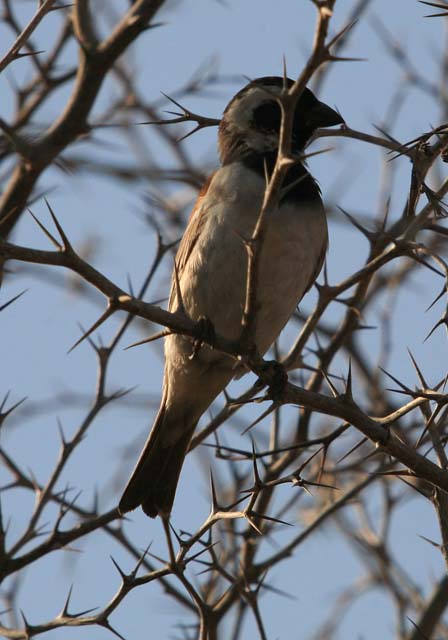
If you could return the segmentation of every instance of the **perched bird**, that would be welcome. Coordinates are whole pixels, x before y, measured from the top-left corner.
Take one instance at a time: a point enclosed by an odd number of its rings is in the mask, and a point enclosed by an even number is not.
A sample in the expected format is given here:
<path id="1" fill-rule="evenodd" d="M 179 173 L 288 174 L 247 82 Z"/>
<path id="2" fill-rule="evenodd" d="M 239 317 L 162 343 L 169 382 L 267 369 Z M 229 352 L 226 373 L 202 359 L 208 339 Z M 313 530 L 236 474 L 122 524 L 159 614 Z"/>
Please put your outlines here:
<path id="1" fill-rule="evenodd" d="M 278 151 L 281 111 L 275 97 L 282 89 L 284 79 L 277 77 L 262 77 L 251 82 L 235 95 L 226 108 L 219 126 L 218 143 L 221 167 L 210 176 L 199 195 L 177 252 L 169 303 L 169 311 L 184 310 L 195 321 L 205 316 L 210 320 L 217 334 L 234 341 L 240 336 L 247 277 L 247 252 L 241 238 L 250 238 L 259 216 L 265 189 L 265 170 L 273 171 Z M 170 335 L 165 340 L 165 367 L 162 399 L 159 411 L 147 441 L 119 504 L 120 513 L 125 513 L 140 506 L 149 517 L 166 516 L 171 512 L 180 473 L 195 428 L 202 415 L 235 374 L 235 360 L 206 346 L 192 356 L 192 340 L 182 335 Z M 328 243 L 326 216 L 317 183 L 299 160 L 289 169 L 283 184 L 284 190 L 277 209 L 269 212 L 257 277 L 257 310 L 255 340 L 259 353 L 264 354 L 276 339 L 305 293 L 313 284 L 322 267 Z M 296 106 L 292 138 L 292 153 L 298 157 L 316 129 L 344 123 L 339 113 L 317 99 L 310 90 L 305 89 Z"/>

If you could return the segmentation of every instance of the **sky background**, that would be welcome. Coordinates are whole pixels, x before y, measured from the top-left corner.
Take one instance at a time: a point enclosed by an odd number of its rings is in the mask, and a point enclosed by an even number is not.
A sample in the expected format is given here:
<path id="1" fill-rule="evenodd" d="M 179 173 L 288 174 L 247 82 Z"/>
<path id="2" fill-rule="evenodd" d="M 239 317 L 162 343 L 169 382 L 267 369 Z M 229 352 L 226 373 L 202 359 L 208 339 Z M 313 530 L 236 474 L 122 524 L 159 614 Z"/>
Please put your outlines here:
<path id="1" fill-rule="evenodd" d="M 1 316 L 0 367 L 0 395 L 11 389 L 11 403 L 27 395 L 28 399 L 2 433 L 5 448 L 43 483 L 58 454 L 57 415 L 69 435 L 85 414 L 85 405 L 77 408 L 60 399 L 63 394 L 77 394 L 88 401 L 94 387 L 96 364 L 93 351 L 85 343 L 68 356 L 67 351 L 80 335 L 78 321 L 87 327 L 97 318 L 102 300 L 95 294 L 84 296 L 60 287 L 60 278 L 70 277 L 56 272 L 54 283 L 42 267 L 25 268 L 19 279 L 10 278 L 0 294 L 0 304 L 28 286 L 28 293 Z M 143 35 L 131 48 L 128 61 L 141 92 L 149 100 L 162 100 L 160 91 L 172 95 L 205 61 L 216 60 L 222 79 L 202 96 L 189 96 L 182 101 L 195 112 L 218 118 L 231 96 L 252 77 L 282 74 L 282 56 L 286 58 L 289 76 L 297 77 L 310 51 L 316 11 L 306 0 L 223 0 L 171 3 L 159 16 L 164 25 Z M 437 84 L 437 62 L 446 42 L 441 19 L 425 20 L 426 9 L 413 0 L 374 0 L 352 35 L 346 54 L 367 59 L 363 62 L 334 64 L 318 97 L 339 110 L 350 127 L 372 133 L 387 113 L 396 90 L 405 82 L 403 71 L 392 61 L 380 39 L 377 19 L 381 19 L 411 57 L 419 74 Z M 154 187 L 144 182 L 130 185 L 101 177 L 82 169 L 68 175 L 55 168 L 46 172 L 38 186 L 51 189 L 50 201 L 74 246 L 95 242 L 91 261 L 118 285 L 125 287 L 128 274 L 138 287 L 154 255 L 154 237 L 142 219 L 145 195 Z M 117 350 L 112 362 L 109 389 L 137 386 L 127 404 L 104 411 L 65 470 L 63 482 L 82 490 L 81 504 L 89 505 L 97 488 L 102 511 L 115 505 L 157 408 L 162 378 L 162 345 L 155 349 Z M 270 596 L 261 601 L 269 638 L 307 638 L 318 625 L 338 589 L 362 574 L 361 566 L 338 535 L 337 528 L 328 524 L 299 549 L 292 560 L 274 569 L 274 585 L 296 595 L 295 601 Z M 104 605 L 118 587 L 118 577 L 109 557 L 111 553 L 126 570 L 134 566 L 131 558 L 100 532 L 76 543 L 76 551 L 53 553 L 25 571 L 20 588 L 20 604 L 32 624 L 56 616 L 72 583 L 74 610 Z M 326 200 L 372 222 L 380 206 L 378 195 L 383 155 L 377 148 L 352 140 L 335 140 L 333 152 L 310 160 L 311 171 L 319 181 Z M 394 348 L 390 355 L 389 370 L 412 385 L 415 379 L 405 348 L 410 347 L 433 383 L 443 374 L 448 350 L 442 329 L 423 345 L 423 339 L 441 314 L 441 305 L 429 313 L 422 313 L 438 292 L 433 280 L 421 271 L 407 291 L 399 295 L 392 333 Z M 439 539 L 435 512 L 422 500 L 413 499 L 393 526 L 400 557 L 425 592 L 443 570 L 440 554 L 417 536 Z M 114 626 L 128 638 L 171 638 L 179 621 L 188 621 L 155 584 L 134 591 L 113 616 Z M 342 624 L 338 638 L 373 640 L 394 638 L 394 622 L 388 602 L 379 592 L 360 599 Z M 198 526 L 209 511 L 207 478 L 198 463 L 204 451 L 188 456 L 173 514 L 174 525 L 184 528 Z M 328 268 L 331 282 L 337 282 L 362 265 L 368 248 L 364 240 L 331 214 Z M 413 88 L 394 122 L 393 135 L 405 142 L 447 117 L 427 93 Z M 97 147 L 80 144 L 66 153 L 66 157 L 84 157 L 87 151 L 100 158 L 124 163 L 130 157 L 121 131 L 97 131 Z M 207 129 L 181 143 L 197 167 L 216 165 L 216 129 Z M 3 511 L 10 517 L 10 540 L 19 534 L 33 503 L 30 492 L 14 491 L 2 496 Z M 160 523 L 133 513 L 127 528 L 141 549 L 154 539 L 154 553 L 165 552 Z M 3 119 L 12 116 L 11 82 L 19 84 L 28 77 L 27 61 L 18 61 L 0 79 Z M 24 215 L 13 237 L 17 243 L 37 248 L 49 248 L 46 240 L 29 216 Z M 409 164 L 403 159 L 396 161 L 397 178 L 391 205 L 392 218 L 400 216 L 409 182 Z M 174 161 L 172 153 L 149 128 L 138 129 L 161 164 Z M 58 629 L 44 638 L 109 638 L 104 629 Z M 46 19 L 34 37 L 39 49 L 48 49 L 59 17 L 55 14 Z M 167 295 L 170 257 L 145 298 L 151 302 Z M 59 113 L 69 94 L 69 85 L 35 119 L 46 125 Z M 355 3 L 351 0 L 338 0 L 331 31 L 343 28 Z M 94 112 L 99 116 L 119 91 L 111 80 L 102 91 Z M 122 347 L 152 331 L 136 323 Z M 368 335 L 372 362 L 376 360 L 382 336 Z M 112 319 L 100 332 L 105 342 L 112 335 L 118 320 Z M 171 186 L 186 203 L 194 197 L 194 190 Z M 0 54 L 8 48 L 12 36 L 0 28 Z M 31 208 L 44 221 L 49 221 L 44 203 L 40 200 Z M 21 3 L 19 15 L 28 16 L 35 3 Z M 377 501 L 372 490 L 372 518 L 378 517 Z M 313 293 L 304 302 L 302 310 L 312 309 Z M 257 638 L 254 628 L 248 624 L 246 638 Z M 97 0 L 98 12 L 109 0 Z M 40 411 L 52 401 L 52 411 Z M 116 1 L 117 12 L 127 4 Z M 2 484 L 9 478 L 0 470 Z M 365 318 L 372 325 L 378 318 Z"/>

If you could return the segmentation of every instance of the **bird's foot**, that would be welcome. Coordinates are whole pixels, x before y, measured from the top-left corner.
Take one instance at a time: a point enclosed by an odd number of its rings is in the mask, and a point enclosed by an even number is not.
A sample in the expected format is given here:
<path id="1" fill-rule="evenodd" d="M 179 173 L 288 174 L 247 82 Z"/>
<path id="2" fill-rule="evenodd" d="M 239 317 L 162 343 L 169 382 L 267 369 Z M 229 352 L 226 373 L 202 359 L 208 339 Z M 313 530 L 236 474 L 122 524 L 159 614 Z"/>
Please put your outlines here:
<path id="1" fill-rule="evenodd" d="M 197 322 L 196 327 L 196 336 L 193 340 L 193 347 L 192 352 L 189 357 L 192 361 L 205 342 L 207 344 L 212 347 L 213 347 L 216 337 L 214 326 L 210 319 L 206 316 L 200 316 Z"/>
<path id="2" fill-rule="evenodd" d="M 269 389 L 269 398 L 274 399 L 279 398 L 282 394 L 288 381 L 288 375 L 283 365 L 273 359 L 272 361 L 266 361 L 263 366 L 263 369 L 260 375 L 260 379 Z"/>

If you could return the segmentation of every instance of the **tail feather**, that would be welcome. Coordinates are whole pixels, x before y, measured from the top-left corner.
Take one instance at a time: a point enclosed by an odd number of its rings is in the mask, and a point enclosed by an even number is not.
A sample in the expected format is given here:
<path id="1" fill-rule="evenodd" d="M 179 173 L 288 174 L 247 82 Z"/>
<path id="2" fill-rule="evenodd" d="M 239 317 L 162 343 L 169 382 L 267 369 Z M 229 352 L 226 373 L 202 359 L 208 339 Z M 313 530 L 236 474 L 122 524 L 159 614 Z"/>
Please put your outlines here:
<path id="1" fill-rule="evenodd" d="M 220 359 L 207 352 L 201 358 L 189 359 L 190 343 L 168 343 L 168 347 L 164 383 L 164 390 L 160 409 L 136 466 L 126 487 L 119 504 L 119 510 L 122 514 L 135 509 L 141 505 L 145 513 L 151 517 L 159 515 L 170 515 L 179 477 L 188 448 L 196 426 L 201 416 L 234 375 L 232 359 Z M 176 338 L 180 341 L 180 336 L 170 336 Z M 183 366 L 179 366 L 179 359 Z"/>
<path id="2" fill-rule="evenodd" d="M 122 514 L 132 510 L 141 505 L 144 512 L 149 516 L 154 518 L 158 515 L 168 515 L 171 511 L 179 477 L 192 435 L 197 423 L 183 425 L 181 436 L 174 441 L 170 441 L 167 435 L 174 427 L 174 433 L 178 428 L 178 424 L 172 425 L 165 411 L 163 402 L 142 453 L 121 498 L 119 505 L 119 510 Z"/>

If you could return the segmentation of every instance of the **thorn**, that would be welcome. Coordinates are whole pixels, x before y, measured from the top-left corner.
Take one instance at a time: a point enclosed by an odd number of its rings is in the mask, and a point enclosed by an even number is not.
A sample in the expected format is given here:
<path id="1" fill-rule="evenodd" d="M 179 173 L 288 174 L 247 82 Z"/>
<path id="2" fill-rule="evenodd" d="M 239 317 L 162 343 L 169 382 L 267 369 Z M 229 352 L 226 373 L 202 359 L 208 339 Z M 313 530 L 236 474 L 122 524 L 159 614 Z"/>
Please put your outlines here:
<path id="1" fill-rule="evenodd" d="M 3 423 L 13 411 L 21 405 L 27 398 L 28 397 L 24 397 L 13 405 L 6 411 L 3 414 L 2 412 L 10 393 L 9 390 L 4 397 L 4 398 L 0 406 L 0 427 Z"/>
<path id="2" fill-rule="evenodd" d="M 410 391 L 408 392 L 398 389 L 391 388 L 386 386 L 385 391 L 402 395 L 408 395 L 412 397 L 416 397 L 418 394 L 415 393 Z"/>
<path id="3" fill-rule="evenodd" d="M 258 471 L 257 460 L 255 445 L 253 438 L 251 438 L 252 450 L 252 461 L 254 477 L 254 488 L 258 488 L 263 486 L 263 482 L 262 482 Z"/>
<path id="4" fill-rule="evenodd" d="M 28 639 L 30 637 L 35 634 L 33 634 L 33 626 L 29 624 L 27 619 L 22 609 L 20 609 L 20 612 L 23 622 L 27 636 Z"/>
<path id="5" fill-rule="evenodd" d="M 180 286 L 178 270 L 176 259 L 174 259 L 174 270 L 173 274 L 174 278 L 174 282 L 176 290 L 176 296 L 178 305 L 182 313 L 186 314 L 185 307 L 183 301 L 182 294 Z"/>
<path id="6" fill-rule="evenodd" d="M 195 573 L 194 575 L 198 577 L 202 576 L 215 570 L 215 563 L 210 561 L 209 562 L 202 560 L 196 560 L 197 563 L 201 564 L 206 566 L 206 568 L 201 571 Z"/>
<path id="7" fill-rule="evenodd" d="M 99 607 L 94 607 L 71 614 L 68 614 L 68 617 L 72 618 L 79 618 L 87 615 L 99 609 L 97 608 Z"/>
<path id="8" fill-rule="evenodd" d="M 280 201 L 284 199 L 287 194 L 293 189 L 305 180 L 307 176 L 304 174 L 305 175 L 301 176 L 286 186 L 282 187 L 280 193 Z M 322 150 L 322 152 L 327 151 L 330 149 L 325 149 L 327 150 Z"/>
<path id="9" fill-rule="evenodd" d="M 350 222 L 355 228 L 359 231 L 371 242 L 375 238 L 376 234 L 362 226 L 361 224 L 357 222 L 355 218 L 340 206 L 336 206 L 340 211 Z"/>
<path id="10" fill-rule="evenodd" d="M 40 50 L 38 51 L 33 51 L 25 52 L 23 53 L 19 51 L 15 53 L 14 58 L 15 59 L 19 59 L 32 56 L 36 56 L 45 53 L 45 50 Z"/>
<path id="11" fill-rule="evenodd" d="M 347 297 L 348 298 L 343 298 L 339 297 L 335 298 L 334 301 L 346 307 L 356 314 L 360 319 L 361 317 L 361 310 L 353 305 L 354 300 L 352 295 Z"/>
<path id="12" fill-rule="evenodd" d="M 50 12 L 59 10 L 73 7 L 74 5 L 74 3 L 69 3 L 65 4 L 57 5 L 51 7 L 49 11 L 51 11 Z"/>
<path id="13" fill-rule="evenodd" d="M 6 553 L 6 548 L 5 541 L 7 533 L 8 527 L 8 523 L 6 527 L 4 525 L 4 521 L 3 506 L 1 500 L 1 495 L 0 497 L 0 551 L 1 557 L 5 557 Z"/>
<path id="14" fill-rule="evenodd" d="M 346 388 L 344 393 L 344 397 L 348 400 L 353 401 L 352 386 L 352 375 L 351 360 L 351 356 L 349 359 L 348 371 L 347 375 Z"/>
<path id="15" fill-rule="evenodd" d="M 230 229 L 234 235 L 241 241 L 248 253 L 252 252 L 253 250 L 253 241 L 251 237 L 247 237 L 243 235 L 240 231 L 234 228 Z"/>
<path id="16" fill-rule="evenodd" d="M 144 125 L 148 124 L 153 125 L 164 125 L 188 122 L 195 122 L 198 124 L 194 131 L 211 126 L 216 126 L 220 124 L 220 120 L 218 119 L 201 116 L 192 112 L 184 107 L 179 103 L 165 93 L 161 92 L 163 96 L 171 102 L 181 110 L 181 113 L 175 111 L 165 110 L 165 112 L 176 117 L 170 119 L 139 122 L 138 125 Z"/>
<path id="17" fill-rule="evenodd" d="M 322 447 L 323 454 L 322 456 L 322 460 L 320 465 L 319 472 L 317 478 L 317 480 L 320 484 L 325 469 L 325 465 L 327 458 L 328 451 L 331 443 L 327 441 Z"/>
<path id="18" fill-rule="evenodd" d="M 252 516 L 248 514 L 244 514 L 244 516 L 250 526 L 261 536 L 263 535 L 263 534 L 260 528 L 252 521 L 251 517 Z"/>
<path id="19" fill-rule="evenodd" d="M 63 618 L 67 617 L 71 617 L 71 616 L 68 610 L 73 588 L 73 583 L 70 587 L 62 610 L 58 617 Z"/>
<path id="20" fill-rule="evenodd" d="M 347 458 L 350 455 L 360 447 L 366 442 L 368 441 L 368 437 L 363 437 L 359 442 L 352 447 L 340 458 L 336 461 L 335 465 L 337 465 Z"/>
<path id="21" fill-rule="evenodd" d="M 99 607 L 93 607 L 93 609 L 87 609 L 78 613 L 70 613 L 68 609 L 72 595 L 73 589 L 73 585 L 71 585 L 69 590 L 63 607 L 61 613 L 56 617 L 61 618 L 79 618 L 80 616 L 84 616 L 94 611 Z"/>
<path id="22" fill-rule="evenodd" d="M 383 367 L 379 366 L 379 369 L 387 376 L 391 379 L 397 384 L 399 385 L 404 392 L 412 396 L 415 395 L 413 391 L 408 387 L 402 383 L 395 377 L 384 369 Z"/>
<path id="23" fill-rule="evenodd" d="M 261 519 L 267 520 L 271 522 L 288 526 L 294 526 L 293 524 L 275 517 L 269 516 L 265 514 L 261 514 L 257 512 L 252 510 L 250 515 L 253 515 Z"/>
<path id="24" fill-rule="evenodd" d="M 405 617 L 408 619 L 408 620 L 414 627 L 419 633 L 420 639 L 423 640 L 430 640 L 422 631 L 418 625 L 408 616 Z"/>
<path id="25" fill-rule="evenodd" d="M 397 139 L 392 136 L 383 128 L 377 125 L 373 124 L 374 128 L 378 131 L 390 141 L 401 147 L 406 146 L 401 144 Z"/>
<path id="26" fill-rule="evenodd" d="M 282 57 L 283 78 L 283 89 L 284 91 L 288 91 L 288 80 L 289 80 L 287 72 L 287 68 L 286 57 L 284 53 Z"/>
<path id="27" fill-rule="evenodd" d="M 4 397 L 0 406 L 0 414 L 3 409 L 8 399 L 10 394 L 10 390 L 8 391 L 7 391 Z"/>
<path id="28" fill-rule="evenodd" d="M 50 241 L 56 248 L 58 251 L 62 251 L 64 247 L 60 245 L 60 244 L 33 213 L 28 207 L 28 211 L 36 223 Z"/>
<path id="29" fill-rule="evenodd" d="M 372 476 L 391 477 L 401 477 L 405 476 L 413 478 L 416 478 L 415 474 L 406 469 L 395 469 L 383 471 L 379 471 L 371 473 Z"/>
<path id="30" fill-rule="evenodd" d="M 258 402 L 262 402 L 266 400 L 266 396 L 265 395 L 263 396 L 259 396 L 251 397 L 247 399 L 241 399 L 235 398 L 231 399 L 231 401 L 230 406 L 229 404 L 230 409 L 235 409 L 239 407 L 251 404 Z M 243 435 L 244 432 L 243 432 L 239 435 Z"/>
<path id="31" fill-rule="evenodd" d="M 176 332 L 169 329 L 165 329 L 155 333 L 149 337 L 131 344 L 125 347 L 124 350 L 126 350 L 152 342 L 170 335 L 174 335 Z"/>
<path id="32" fill-rule="evenodd" d="M 301 473 L 312 460 L 313 459 L 325 448 L 323 446 L 319 448 L 308 457 L 300 466 L 293 475 L 301 475 Z"/>
<path id="33" fill-rule="evenodd" d="M 412 353 L 409 348 L 407 350 L 417 374 L 421 385 L 423 389 L 428 389 L 429 387 L 415 359 L 414 358 Z"/>
<path id="34" fill-rule="evenodd" d="M 65 435 L 63 429 L 63 427 L 61 421 L 59 417 L 57 417 L 57 422 L 58 430 L 61 442 L 62 447 L 65 449 L 67 445 L 67 440 L 66 442 Z"/>
<path id="35" fill-rule="evenodd" d="M 180 137 L 176 139 L 176 143 L 179 143 L 191 136 L 198 131 L 204 128 L 204 125 L 198 124 L 197 125 L 194 129 L 193 129 Z"/>
<path id="36" fill-rule="evenodd" d="M 119 574 L 124 584 L 127 584 L 129 581 L 129 577 L 121 568 L 117 562 L 113 557 L 111 554 L 110 556 L 109 556 L 111 560 Z"/>
<path id="37" fill-rule="evenodd" d="M 413 449 L 417 450 L 420 446 L 424 438 L 427 433 L 429 428 L 434 422 L 440 412 L 442 411 L 443 405 L 436 405 L 433 410 L 431 414 L 428 416 L 425 415 L 423 407 L 427 405 L 422 405 L 420 408 L 426 421 L 425 426 L 416 443 Z"/>
<path id="38" fill-rule="evenodd" d="M 315 482 L 307 480 L 302 479 L 300 483 L 298 483 L 301 487 L 305 489 L 307 484 L 308 485 L 315 487 L 329 489 L 336 491 L 337 491 L 341 490 L 337 486 L 319 482 Z"/>
<path id="39" fill-rule="evenodd" d="M 326 257 L 324 260 L 323 270 L 324 286 L 324 287 L 328 287 L 329 286 L 328 271 L 328 265 Z"/>
<path id="40" fill-rule="evenodd" d="M 152 545 L 152 540 L 147 546 L 138 561 L 135 567 L 131 573 L 130 576 L 134 579 L 136 578 L 138 571 L 142 565 L 145 559 L 146 555 L 150 554 L 149 553 L 149 550 Z"/>
<path id="41" fill-rule="evenodd" d="M 353 57 L 335 56 L 330 54 L 327 59 L 332 62 L 366 62 L 370 59 L 367 58 L 361 57 Z"/>
<path id="42" fill-rule="evenodd" d="M 445 313 L 445 314 L 435 325 L 431 330 L 424 340 L 424 344 L 432 335 L 438 327 L 445 324 L 448 330 L 448 313 Z"/>
<path id="43" fill-rule="evenodd" d="M 32 153 L 32 147 L 21 137 L 17 134 L 15 130 L 8 125 L 1 117 L 0 119 L 0 129 L 11 144 L 15 152 L 21 156 L 26 159 L 31 159 Z"/>
<path id="44" fill-rule="evenodd" d="M 448 372 L 443 380 L 442 378 L 442 381 L 440 385 L 439 384 L 439 388 L 442 387 L 442 391 L 444 392 L 447 384 L 448 382 Z"/>
<path id="45" fill-rule="evenodd" d="M 85 340 L 115 312 L 116 308 L 112 301 L 110 301 L 105 311 L 95 323 L 82 335 L 80 339 L 75 342 L 70 348 L 67 353 L 68 355 Z"/>
<path id="46" fill-rule="evenodd" d="M 131 276 L 129 272 L 128 271 L 126 275 L 127 287 L 129 294 L 133 297 L 135 297 L 135 293 L 133 285 L 131 278 Z"/>
<path id="47" fill-rule="evenodd" d="M 12 304 L 28 291 L 28 289 L 26 289 L 21 292 L 2 305 L 0 305 L 0 312 L 4 310 L 9 306 Z"/>
<path id="48" fill-rule="evenodd" d="M 265 188 L 267 188 L 269 184 L 270 180 L 269 170 L 268 163 L 266 157 L 264 157 L 263 160 L 264 177 L 265 181 Z"/>
<path id="49" fill-rule="evenodd" d="M 210 481 L 212 497 L 212 514 L 214 514 L 221 510 L 217 499 L 216 489 L 213 476 L 212 470 L 210 468 Z"/>
<path id="50" fill-rule="evenodd" d="M 68 504 L 62 503 L 60 504 L 59 513 L 53 527 L 53 534 L 58 533 L 59 531 L 59 526 L 67 513 L 69 513 L 72 508 L 75 504 L 82 493 L 81 489 L 73 498 Z M 64 493 L 65 493 L 69 490 L 67 489 Z"/>
<path id="51" fill-rule="evenodd" d="M 63 247 L 65 251 L 69 251 L 73 252 L 72 246 L 67 237 L 54 212 L 45 196 L 44 200 L 46 204 L 53 221 L 63 242 Z"/>
<path id="52" fill-rule="evenodd" d="M 405 477 L 398 475 L 397 477 L 401 482 L 405 484 L 411 489 L 415 491 L 427 499 L 428 499 L 428 493 L 424 491 L 417 485 L 405 479 Z"/>
<path id="53" fill-rule="evenodd" d="M 358 324 L 355 329 L 355 331 L 376 330 L 378 328 L 377 325 L 372 325 Z"/>
<path id="54" fill-rule="evenodd" d="M 306 161 L 311 158 L 319 155 L 327 153 L 332 151 L 336 148 L 334 147 L 328 147 L 313 152 L 305 153 L 307 154 L 302 154 L 299 158 L 293 157 L 288 161 L 286 162 L 290 162 L 293 164 L 297 164 L 297 162 Z"/>
<path id="55" fill-rule="evenodd" d="M 242 431 L 240 435 L 243 436 L 250 430 L 258 424 L 266 417 L 272 413 L 275 409 L 281 406 L 279 402 L 274 401 L 262 414 L 247 427 Z M 236 403 L 232 403 L 232 406 L 236 406 L 257 401 L 257 400 L 262 401 L 266 399 L 266 396 L 263 396 L 259 398 L 252 398 L 249 400 Z"/>
<path id="56" fill-rule="evenodd" d="M 107 351 L 102 342 L 101 337 L 102 336 L 98 336 L 98 344 L 95 343 L 92 338 L 88 337 L 86 338 L 89 345 L 94 350 L 101 364 L 106 357 Z M 77 325 L 81 332 L 84 332 L 84 328 L 82 324 L 78 322 Z"/>
<path id="57" fill-rule="evenodd" d="M 440 13 L 431 14 L 424 16 L 425 18 L 430 17 L 437 17 L 448 16 L 448 5 L 446 4 L 431 2 L 427 0 L 419 0 L 420 3 L 432 7 L 442 9 L 447 11 L 443 13 Z"/>
<path id="58" fill-rule="evenodd" d="M 168 520 L 168 525 L 170 529 L 174 535 L 180 547 L 181 545 L 182 547 L 183 542 L 181 537 L 176 531 L 170 520 Z"/>
<path id="59" fill-rule="evenodd" d="M 126 388 L 119 389 L 107 397 L 107 400 L 110 401 L 116 400 L 122 398 L 131 393 L 136 389 L 138 388 L 138 385 L 133 385 L 133 386 Z"/>
<path id="60" fill-rule="evenodd" d="M 293 484 L 300 487 L 311 497 L 313 497 L 313 495 L 311 491 L 308 488 L 306 484 L 303 480 L 300 480 L 296 482 Z"/>
<path id="61" fill-rule="evenodd" d="M 159 21 L 160 22 L 156 22 L 148 24 L 143 28 L 143 31 L 146 31 L 159 28 L 167 25 L 168 24 L 167 22 Z"/>
<path id="62" fill-rule="evenodd" d="M 261 587 L 266 590 L 275 594 L 288 599 L 292 601 L 298 601 L 298 597 L 291 594 L 278 588 L 265 584 L 260 584 L 260 588 Z"/>
<path id="63" fill-rule="evenodd" d="M 107 618 L 105 619 L 97 622 L 98 625 L 103 627 L 112 633 L 121 640 L 126 640 L 126 638 L 113 628 Z"/>
<path id="64" fill-rule="evenodd" d="M 93 494 L 92 505 L 91 510 L 93 514 L 98 515 L 99 495 L 98 491 L 98 487 L 95 485 L 93 489 Z"/>
<path id="65" fill-rule="evenodd" d="M 443 545 L 440 544 L 420 534 L 417 534 L 421 539 L 427 542 L 439 550 L 443 548 Z"/>
<path id="66" fill-rule="evenodd" d="M 414 253 L 412 251 L 411 255 L 413 260 L 422 265 L 434 273 L 442 277 L 445 277 L 445 274 L 436 268 L 434 267 L 425 260 Z"/>
<path id="67" fill-rule="evenodd" d="M 338 392 L 335 386 L 334 386 L 326 372 L 322 369 L 319 369 L 320 373 L 322 374 L 328 385 L 332 393 L 335 398 L 338 398 L 340 394 Z"/>
<path id="68" fill-rule="evenodd" d="M 426 312 L 430 310 L 447 292 L 447 286 L 445 285 L 442 289 L 441 291 L 434 300 L 428 307 L 425 311 Z"/>
<path id="69" fill-rule="evenodd" d="M 184 112 L 185 115 L 189 113 L 187 109 L 174 99 L 172 98 L 162 91 L 160 93 L 169 101 L 172 103 Z M 169 112 L 167 113 L 171 113 L 174 115 L 179 115 L 174 112 Z"/>
<path id="70" fill-rule="evenodd" d="M 353 28 L 358 21 L 359 20 L 355 19 L 347 24 L 346 26 L 331 39 L 327 46 L 327 51 L 342 38 Z"/>

